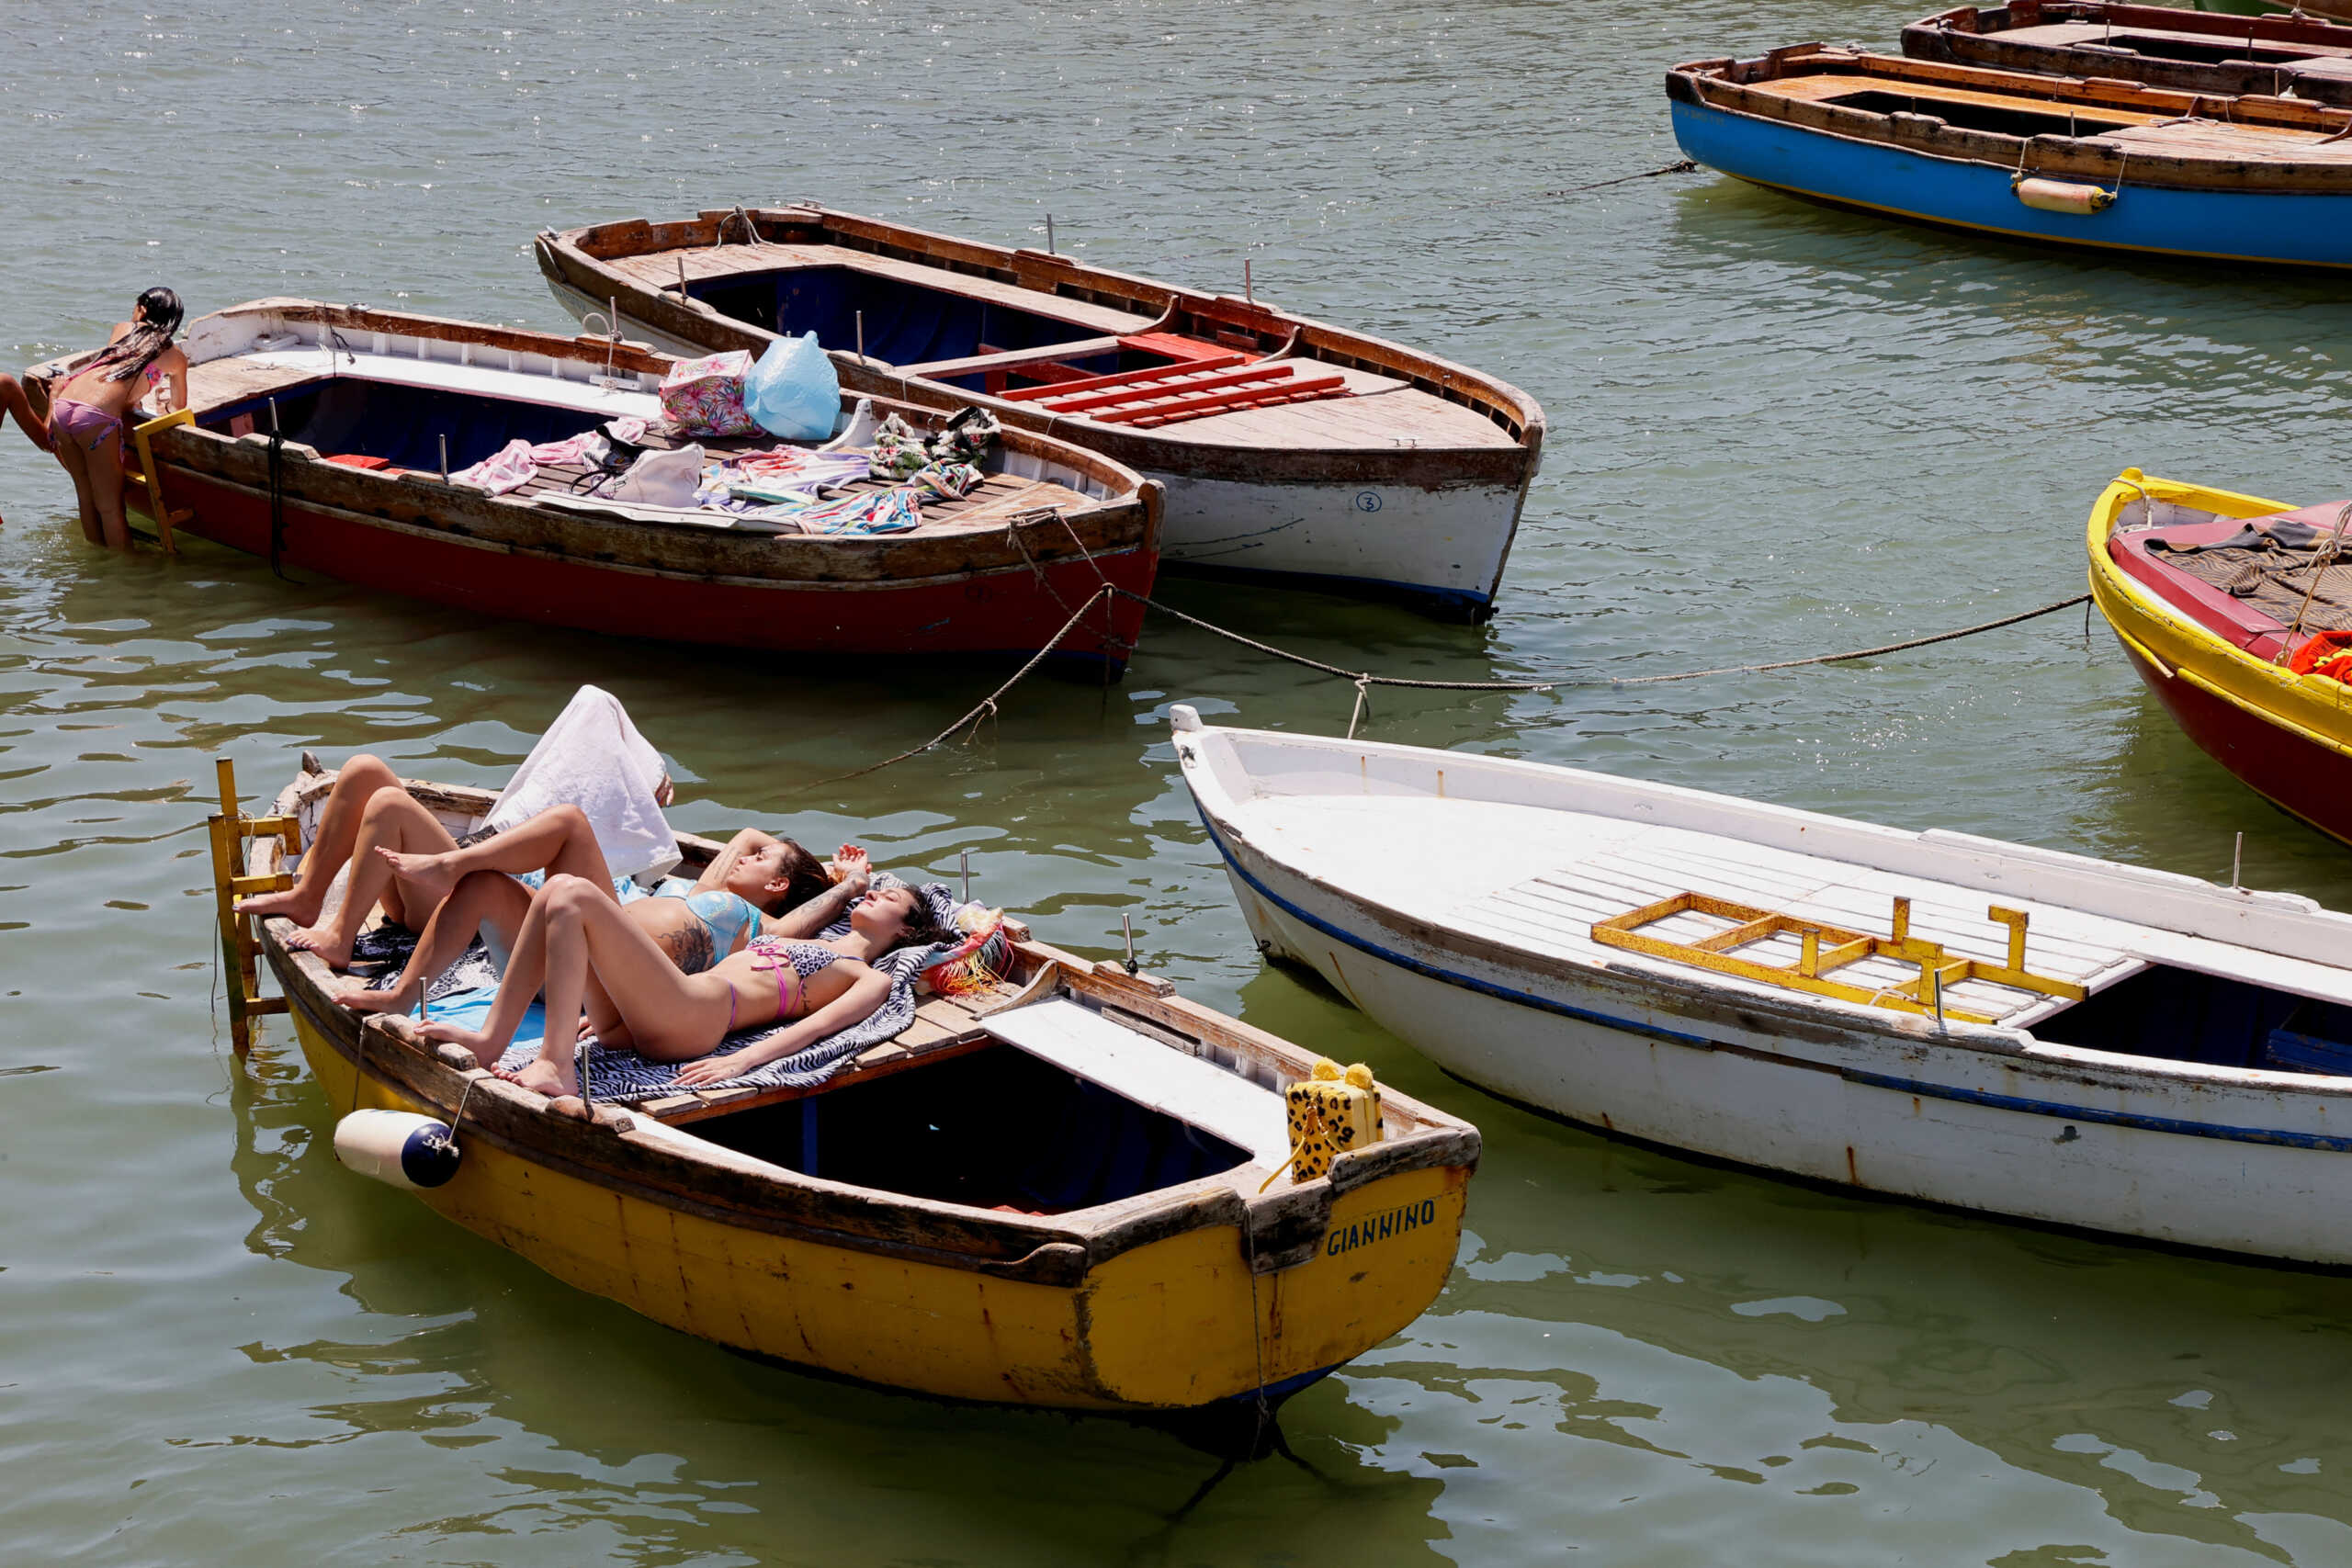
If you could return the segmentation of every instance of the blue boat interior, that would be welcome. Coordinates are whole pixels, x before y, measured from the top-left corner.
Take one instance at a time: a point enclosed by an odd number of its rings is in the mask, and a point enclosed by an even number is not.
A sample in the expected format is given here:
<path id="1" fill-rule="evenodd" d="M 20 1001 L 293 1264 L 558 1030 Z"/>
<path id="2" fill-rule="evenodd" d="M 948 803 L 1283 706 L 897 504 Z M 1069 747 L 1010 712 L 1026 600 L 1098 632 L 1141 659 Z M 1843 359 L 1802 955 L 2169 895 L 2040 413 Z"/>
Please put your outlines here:
<path id="1" fill-rule="evenodd" d="M 308 445 L 323 456 L 377 458 L 387 467 L 436 473 L 442 461 L 441 439 L 447 438 L 447 465 L 454 471 L 491 457 L 518 437 L 537 445 L 560 441 L 600 425 L 605 416 L 587 412 L 466 392 L 337 377 L 221 406 L 200 418 L 199 427 L 226 434 L 242 434 L 241 423 L 265 435 L 272 430 L 269 405 L 275 401 L 277 427 L 288 440 Z"/>
<path id="2" fill-rule="evenodd" d="M 695 1134 L 757 1158 L 827 1179 L 922 1198 L 1033 1213 L 1057 1213 L 1125 1199 L 1236 1168 L 1251 1156 L 1232 1143 L 1093 1084 L 1011 1045 L 1000 1044 L 888 1077 L 696 1122 Z"/>
<path id="3" fill-rule="evenodd" d="M 845 266 L 820 266 L 729 276 L 687 284 L 687 294 L 729 318 L 794 339 L 812 331 L 828 351 L 855 352 L 895 366 L 919 365 L 1094 340 L 1109 335 L 1099 330 L 956 291 L 884 276 Z M 1176 362 L 1169 356 L 1124 348 L 1057 362 L 1089 376 L 1156 367 Z M 940 378 L 975 391 L 984 389 L 980 375 Z"/>
<path id="4" fill-rule="evenodd" d="M 2352 1076 L 2352 1009 L 2245 982 L 2159 964 L 2154 964 L 2031 1027 L 2041 1040 L 2096 1050 L 2211 1066 Z"/>

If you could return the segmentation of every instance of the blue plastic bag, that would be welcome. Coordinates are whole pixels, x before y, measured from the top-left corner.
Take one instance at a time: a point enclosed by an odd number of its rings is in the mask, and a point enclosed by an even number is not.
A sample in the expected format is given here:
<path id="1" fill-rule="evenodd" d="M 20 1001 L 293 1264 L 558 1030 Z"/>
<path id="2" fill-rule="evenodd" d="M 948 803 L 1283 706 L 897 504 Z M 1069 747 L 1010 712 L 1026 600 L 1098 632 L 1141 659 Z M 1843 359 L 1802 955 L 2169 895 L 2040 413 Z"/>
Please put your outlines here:
<path id="1" fill-rule="evenodd" d="M 840 385 L 836 369 L 812 331 L 797 340 L 779 339 L 769 345 L 744 379 L 744 405 L 751 416 L 768 433 L 788 440 L 820 440 L 831 435 L 840 410 Z"/>

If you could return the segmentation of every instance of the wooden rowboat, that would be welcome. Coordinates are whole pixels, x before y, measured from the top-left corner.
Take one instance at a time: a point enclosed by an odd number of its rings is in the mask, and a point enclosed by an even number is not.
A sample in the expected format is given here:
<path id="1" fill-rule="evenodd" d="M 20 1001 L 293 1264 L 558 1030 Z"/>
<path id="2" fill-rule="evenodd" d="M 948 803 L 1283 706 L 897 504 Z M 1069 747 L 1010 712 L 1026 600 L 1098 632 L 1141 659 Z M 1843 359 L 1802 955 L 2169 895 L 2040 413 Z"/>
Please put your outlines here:
<path id="1" fill-rule="evenodd" d="M 682 352 L 763 347 L 777 335 L 816 332 L 849 388 L 944 409 L 978 401 L 1005 423 L 1078 442 L 1160 482 L 1167 489 L 1166 562 L 1193 570 L 1292 579 L 1345 591 L 1400 596 L 1442 613 L 1487 617 L 1540 453 L 1544 417 L 1532 398 L 1500 380 L 1392 343 L 1305 319 L 1250 299 L 1205 296 L 1034 250 L 998 248 L 808 205 L 780 209 L 709 210 L 678 222 L 623 221 L 538 235 L 535 253 L 553 291 L 574 312 L 612 311 L 656 343 Z"/>
<path id="2" fill-rule="evenodd" d="M 2187 877 L 1939 830 L 1905 831 L 1686 789 L 1486 756 L 1204 726 L 1183 706 L 1173 711 L 1179 762 L 1253 932 L 1269 953 L 1308 964 L 1369 1015 L 1461 1077 L 1552 1113 L 1614 1134 L 1840 1187 L 2161 1242 L 2318 1264 L 2352 1267 L 2352 919 L 2293 896 L 2219 887 Z"/>
<path id="3" fill-rule="evenodd" d="M 130 500 L 160 523 L 299 569 L 499 617 L 678 641 L 818 654 L 1025 656 L 1039 650 L 1104 583 L 1148 595 L 1157 570 L 1159 488 L 1108 458 L 1027 431 L 1006 431 L 986 460 L 984 483 L 962 499 L 928 504 L 913 531 L 882 535 L 795 535 L 722 513 L 628 507 L 576 494 L 584 468 L 544 468 L 524 489 L 499 496 L 442 478 L 496 453 L 513 438 L 549 444 L 625 416 L 656 421 L 666 356 L 602 337 L 575 339 L 357 307 L 270 299 L 199 318 L 187 332 L 190 410 L 141 428 Z M 1069 658 L 1121 667 L 1140 629 L 1142 604 L 1109 597 L 1059 647 Z M 764 437 L 697 442 L 713 457 L 781 445 Z M 934 429 L 939 412 L 884 401 L 876 409 Z M 683 445 L 654 431 L 649 446 Z"/>
<path id="4" fill-rule="evenodd" d="M 2352 125 L 2352 112 L 2282 97 L 2211 97 L 2114 80 L 2077 80 L 1862 53 L 1804 44 L 1751 61 L 1711 60 L 1676 67 L 1667 80 L 1679 143 L 1690 158 L 1743 179 L 1816 202 L 1929 224 L 2098 250 L 2290 265 L 2352 266 L 2352 140 L 2335 140 Z"/>
<path id="5" fill-rule="evenodd" d="M 2092 594 L 2136 671 L 2192 740 L 2222 765 L 2274 803 L 2337 838 L 2352 842 L 2352 688 L 2321 672 L 2299 673 L 2291 665 L 2315 637 L 2352 626 L 2352 567 L 2319 564 L 2312 547 L 2199 548 L 2286 524 L 2303 524 L 2324 543 L 2346 519 L 2347 502 L 2291 510 L 2288 503 L 2149 477 L 2129 468 L 2094 503 L 2086 540 Z"/>
<path id="6" fill-rule="evenodd" d="M 1903 29 L 1902 51 L 1909 58 L 2083 78 L 2117 78 L 2201 95 L 2286 95 L 2318 103 L 2352 104 L 2352 30 L 2330 21 L 2302 17 L 2223 17 L 2162 6 L 2112 3 L 2109 0 L 2012 0 L 2000 7 L 1962 6 L 1928 17 Z"/>
<path id="7" fill-rule="evenodd" d="M 241 816 L 226 762 L 212 837 L 234 1031 L 243 1050 L 257 1012 L 285 1010 L 333 1113 L 387 1107 L 455 1125 L 456 1175 L 415 1194 L 435 1211 L 568 1281 L 683 1332 L 820 1371 L 927 1395 L 1137 1415 L 1277 1401 L 1398 1332 L 1431 1302 L 1452 1270 L 1480 1139 L 1470 1125 L 1394 1092 L 1385 1094 L 1385 1139 L 1337 1154 L 1325 1176 L 1292 1180 L 1283 1088 L 1309 1075 L 1311 1053 L 1181 998 L 1167 982 L 1020 939 L 1009 975 L 987 992 L 923 999 L 909 1029 L 812 1089 L 707 1090 L 573 1118 L 481 1071 L 452 1046 L 435 1055 L 403 1017 L 359 1017 L 332 1003 L 320 961 L 283 945 L 288 921 L 267 920 L 257 938 L 230 912 L 230 896 L 281 885 L 287 841 L 308 835 L 333 775 L 298 776 L 265 819 Z M 479 822 L 495 799 L 491 791 L 409 784 L 454 830 Z M 705 864 L 717 845 L 681 836 L 688 865 Z M 283 998 L 258 996 L 259 961 L 277 976 Z"/>

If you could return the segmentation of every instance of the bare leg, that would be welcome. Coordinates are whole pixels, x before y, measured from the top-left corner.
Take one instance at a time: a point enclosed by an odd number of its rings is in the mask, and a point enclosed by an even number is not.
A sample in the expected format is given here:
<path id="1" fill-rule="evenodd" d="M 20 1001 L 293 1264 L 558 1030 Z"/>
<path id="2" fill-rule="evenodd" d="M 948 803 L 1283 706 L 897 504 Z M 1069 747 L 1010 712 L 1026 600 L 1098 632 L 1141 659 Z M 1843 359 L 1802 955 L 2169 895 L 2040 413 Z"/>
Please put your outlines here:
<path id="1" fill-rule="evenodd" d="M 349 878 L 343 901 L 333 919 L 291 933 L 286 940 L 287 947 L 316 953 L 333 968 L 346 966 L 359 930 L 380 898 L 388 919 L 413 929 L 422 928 L 440 901 L 438 895 L 428 899 L 395 885 L 390 864 L 374 851 L 382 848 L 429 853 L 455 849 L 455 840 L 433 814 L 401 789 L 379 790 L 363 807 L 351 854 Z"/>
<path id="2" fill-rule="evenodd" d="M 548 1023 L 540 1055 L 516 1077 L 523 1086 L 554 1097 L 578 1093 L 572 1064 L 586 980 L 592 966 L 624 1017 L 644 1034 L 702 1041 L 703 1052 L 723 1038 L 732 987 L 718 976 L 683 976 L 652 937 L 628 919 L 617 905 L 582 879 L 559 875 L 534 898 L 516 938 L 514 953 L 490 1015 L 480 1032 L 428 1022 L 421 1030 L 428 1039 L 453 1041 L 473 1050 L 481 1066 L 490 1066 L 503 1053 L 532 998 L 544 986 Z"/>
<path id="3" fill-rule="evenodd" d="M 0 423 L 5 423 L 6 415 L 13 413 L 20 429 L 34 445 L 45 454 L 54 450 L 47 430 L 46 410 L 36 408 L 24 384 L 13 376 L 0 373 Z"/>
<path id="4" fill-rule="evenodd" d="M 285 916 L 305 925 L 317 921 L 333 879 L 351 858 L 366 806 L 377 793 L 387 790 L 404 795 L 391 768 L 376 756 L 363 753 L 353 756 L 339 771 L 293 888 L 286 892 L 263 895 L 243 901 L 236 907 L 239 915 Z"/>
<path id="5" fill-rule="evenodd" d="M 434 911 L 395 987 L 374 990 L 356 979 L 346 981 L 334 993 L 335 1001 L 357 1012 L 405 1012 L 413 1007 L 425 987 L 462 953 L 480 925 L 488 922 L 511 951 L 530 904 L 529 891 L 505 874 L 487 871 L 464 877 Z"/>
<path id="6" fill-rule="evenodd" d="M 87 454 L 88 481 L 103 533 L 103 542 L 109 547 L 130 552 L 134 547 L 126 514 L 123 496 L 125 481 L 122 466 L 124 433 L 118 425 Z"/>
<path id="7" fill-rule="evenodd" d="M 401 883 L 406 897 L 436 904 L 460 879 L 476 872 L 490 871 L 516 874 L 536 871 L 579 876 L 612 892 L 612 877 L 586 815 L 575 806 L 559 805 L 481 842 L 441 852 L 406 852 L 390 846 L 376 851 Z"/>
<path id="8" fill-rule="evenodd" d="M 106 542 L 101 520 L 90 478 L 90 457 L 71 434 L 59 431 L 52 453 L 68 474 L 74 487 L 83 531 L 88 543 L 103 546 Z"/>

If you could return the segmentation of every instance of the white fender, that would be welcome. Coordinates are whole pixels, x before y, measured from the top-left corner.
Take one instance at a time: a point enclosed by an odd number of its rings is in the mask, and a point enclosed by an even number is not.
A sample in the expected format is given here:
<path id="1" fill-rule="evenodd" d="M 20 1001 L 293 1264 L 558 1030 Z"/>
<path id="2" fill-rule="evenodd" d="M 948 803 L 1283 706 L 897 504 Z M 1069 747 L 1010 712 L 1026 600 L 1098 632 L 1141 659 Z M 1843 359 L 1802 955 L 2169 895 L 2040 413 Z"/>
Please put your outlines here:
<path id="1" fill-rule="evenodd" d="M 353 1171 L 401 1189 L 413 1190 L 438 1188 L 452 1179 L 459 1166 L 460 1153 L 449 1126 L 426 1115 L 373 1108 L 351 1112 L 339 1122 L 334 1132 L 334 1151 L 339 1161 Z"/>
<path id="2" fill-rule="evenodd" d="M 2040 210 L 2077 215 L 2093 215 L 2113 205 L 2118 195 L 2097 186 L 2023 176 L 2013 181 L 2013 192 L 2025 206 Z"/>

